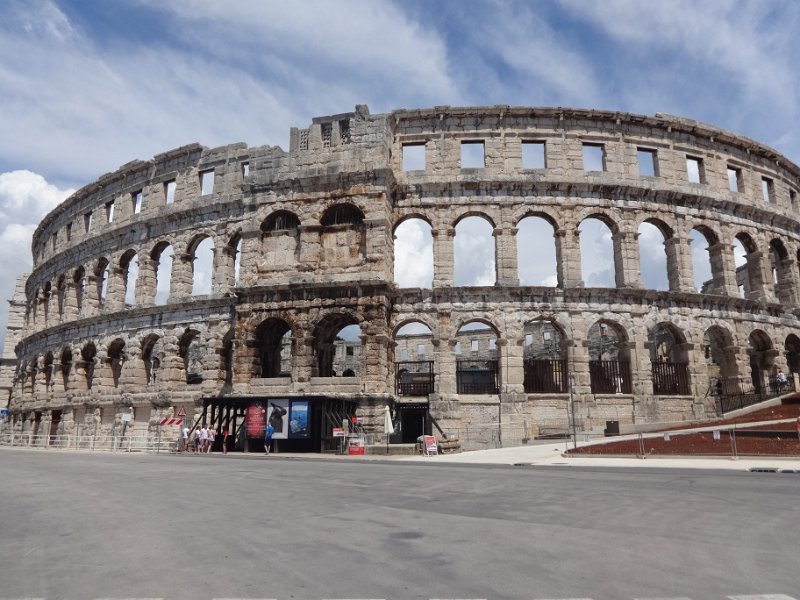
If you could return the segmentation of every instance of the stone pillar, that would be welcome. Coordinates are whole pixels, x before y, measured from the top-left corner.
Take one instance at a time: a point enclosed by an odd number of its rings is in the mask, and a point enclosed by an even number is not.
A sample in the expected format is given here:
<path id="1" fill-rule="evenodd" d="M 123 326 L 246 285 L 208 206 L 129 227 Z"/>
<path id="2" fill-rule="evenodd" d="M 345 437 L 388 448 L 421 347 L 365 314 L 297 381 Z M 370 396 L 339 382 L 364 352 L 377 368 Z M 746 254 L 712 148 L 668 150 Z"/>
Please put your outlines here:
<path id="1" fill-rule="evenodd" d="M 307 271 L 316 269 L 320 261 L 321 253 L 321 238 L 320 234 L 321 228 L 319 225 L 305 226 L 299 226 L 300 242 L 299 269 Z"/>
<path id="2" fill-rule="evenodd" d="M 118 267 L 113 267 L 109 265 L 108 272 L 108 280 L 106 297 L 104 303 L 104 308 L 108 310 L 116 310 L 121 309 L 124 305 L 124 301 L 126 284 L 125 269 Z"/>
<path id="3" fill-rule="evenodd" d="M 557 273 L 558 287 L 563 288 L 583 287 L 584 283 L 582 279 L 581 266 L 581 256 L 579 231 L 575 228 L 558 230 L 554 234 L 556 246 Z"/>
<path id="4" fill-rule="evenodd" d="M 82 301 L 83 309 L 81 313 L 82 316 L 90 316 L 95 315 L 99 312 L 100 304 L 100 294 L 101 276 L 87 273 L 85 278 L 86 284 Z"/>
<path id="5" fill-rule="evenodd" d="M 456 362 L 455 347 L 457 343 L 457 339 L 442 339 L 439 344 L 435 347 L 435 361 L 438 370 L 436 380 L 435 389 L 438 394 L 457 394 L 456 375 Z"/>
<path id="6" fill-rule="evenodd" d="M 192 288 L 192 266 L 195 257 L 191 254 L 186 253 L 173 256 L 170 297 L 173 298 L 178 298 L 191 296 Z"/>
<path id="7" fill-rule="evenodd" d="M 711 272 L 712 270 L 712 282 L 708 292 L 721 295 L 726 295 L 734 297 L 738 297 L 738 286 L 736 280 L 736 270 L 732 245 L 718 242 L 708 247 Z"/>
<path id="8" fill-rule="evenodd" d="M 431 229 L 433 244 L 434 270 L 433 287 L 454 287 L 454 245 L 455 229 L 449 228 L 443 229 Z"/>
<path id="9" fill-rule="evenodd" d="M 693 268 L 691 257 L 691 239 L 687 237 L 680 237 L 676 234 L 664 242 L 667 261 L 667 269 L 669 284 L 669 290 L 677 292 L 695 292 Z"/>
<path id="10" fill-rule="evenodd" d="M 504 229 L 502 228 L 495 228 L 492 233 L 495 238 L 496 268 L 496 281 L 495 285 L 502 286 L 518 286 L 519 282 L 517 258 L 517 240 L 516 235 L 519 229 L 515 228 Z M 536 260 L 532 256 L 531 260 Z"/>
<path id="11" fill-rule="evenodd" d="M 771 292 L 771 286 L 767 286 L 767 282 L 771 281 L 771 271 L 769 263 L 762 251 L 755 251 L 747 254 L 747 266 L 748 279 L 751 289 L 747 294 L 747 298 L 763 302 L 776 302 L 776 300 Z"/>
<path id="12" fill-rule="evenodd" d="M 615 270 L 615 280 L 617 288 L 642 288 L 640 268 L 639 250 L 637 240 L 639 235 L 617 230 L 617 231 L 612 233 Z"/>
<path id="13" fill-rule="evenodd" d="M 775 294 L 779 302 L 786 307 L 797 307 L 800 303 L 798 293 L 798 288 L 800 284 L 798 280 L 798 268 L 797 261 L 790 256 L 780 261 L 777 270 L 777 278 L 778 282 L 775 286 Z"/>
<path id="14" fill-rule="evenodd" d="M 149 255 L 140 254 L 138 280 L 135 291 L 135 300 L 137 305 L 142 305 L 153 304 L 155 299 L 157 282 L 157 270 L 158 262 Z"/>
<path id="15" fill-rule="evenodd" d="M 498 350 L 499 367 L 501 379 L 501 390 L 505 393 L 524 393 L 524 369 L 523 362 L 524 338 L 507 340 L 499 339 L 496 342 Z"/>

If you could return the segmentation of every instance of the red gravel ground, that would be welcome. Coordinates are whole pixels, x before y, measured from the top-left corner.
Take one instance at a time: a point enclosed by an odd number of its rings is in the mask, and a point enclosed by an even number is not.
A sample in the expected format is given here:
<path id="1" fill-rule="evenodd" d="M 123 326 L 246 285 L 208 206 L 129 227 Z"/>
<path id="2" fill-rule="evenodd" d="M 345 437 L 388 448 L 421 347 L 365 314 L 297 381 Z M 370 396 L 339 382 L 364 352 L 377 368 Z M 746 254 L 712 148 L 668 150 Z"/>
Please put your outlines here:
<path id="1" fill-rule="evenodd" d="M 684 434 L 668 433 L 669 441 L 663 436 L 643 439 L 641 443 L 638 439 L 591 445 L 568 451 L 573 455 L 675 455 L 730 456 L 734 455 L 734 439 L 735 441 L 735 453 L 740 456 L 800 456 L 800 444 L 796 423 L 787 423 L 734 428 L 736 423 L 754 423 L 782 419 L 797 419 L 800 414 L 800 403 L 796 401 L 764 409 L 733 419 L 724 419 L 693 426 L 720 426 L 720 439 L 715 441 L 713 432 Z"/>

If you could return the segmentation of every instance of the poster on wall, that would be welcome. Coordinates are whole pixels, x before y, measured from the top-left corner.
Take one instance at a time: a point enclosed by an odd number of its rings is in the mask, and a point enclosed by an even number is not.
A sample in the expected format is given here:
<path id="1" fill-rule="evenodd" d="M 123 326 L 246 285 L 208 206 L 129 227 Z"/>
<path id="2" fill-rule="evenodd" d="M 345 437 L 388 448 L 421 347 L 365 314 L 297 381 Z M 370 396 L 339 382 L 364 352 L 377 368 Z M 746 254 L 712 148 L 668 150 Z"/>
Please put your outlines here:
<path id="1" fill-rule="evenodd" d="M 290 405 L 289 426 L 289 439 L 301 439 L 309 437 L 308 406 L 308 401 L 292 401 Z"/>
<path id="2" fill-rule="evenodd" d="M 288 439 L 289 421 L 288 415 L 289 411 L 289 400 L 270 400 L 267 412 L 267 422 L 272 425 L 274 430 L 273 435 L 273 439 Z"/>
<path id="3" fill-rule="evenodd" d="M 246 416 L 247 437 L 263 437 L 266 425 L 266 412 L 262 405 L 258 404 L 253 404 L 248 406 Z"/>

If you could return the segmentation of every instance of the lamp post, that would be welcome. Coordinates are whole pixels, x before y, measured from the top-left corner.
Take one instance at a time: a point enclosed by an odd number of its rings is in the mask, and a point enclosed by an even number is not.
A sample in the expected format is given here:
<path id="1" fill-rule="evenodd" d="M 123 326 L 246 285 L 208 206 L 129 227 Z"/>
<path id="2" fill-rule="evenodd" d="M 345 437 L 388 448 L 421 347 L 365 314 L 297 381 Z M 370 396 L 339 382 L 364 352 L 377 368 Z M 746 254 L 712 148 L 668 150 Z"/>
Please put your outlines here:
<path id="1" fill-rule="evenodd" d="M 574 375 L 570 371 L 569 378 L 569 388 L 570 408 L 572 415 L 572 426 L 573 448 L 576 449 L 577 447 L 577 441 L 576 420 L 574 398 L 573 392 L 574 382 Z"/>

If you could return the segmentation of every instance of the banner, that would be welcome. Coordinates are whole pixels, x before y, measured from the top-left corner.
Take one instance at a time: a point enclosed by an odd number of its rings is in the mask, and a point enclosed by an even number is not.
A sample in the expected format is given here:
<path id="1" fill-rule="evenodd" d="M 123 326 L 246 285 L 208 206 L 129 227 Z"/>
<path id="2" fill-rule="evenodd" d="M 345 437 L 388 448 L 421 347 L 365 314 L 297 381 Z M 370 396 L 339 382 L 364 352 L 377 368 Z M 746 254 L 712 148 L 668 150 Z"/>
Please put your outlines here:
<path id="1" fill-rule="evenodd" d="M 246 416 L 247 437 L 263 437 L 266 425 L 266 410 L 259 404 L 256 404 L 248 406 Z"/>
<path id="2" fill-rule="evenodd" d="M 267 422 L 274 428 L 273 439 L 288 439 L 289 421 L 288 415 L 289 411 L 289 400 L 271 400 L 267 409 Z"/>
<path id="3" fill-rule="evenodd" d="M 290 404 L 289 431 L 289 439 L 309 438 L 308 401 L 292 401 Z"/>

